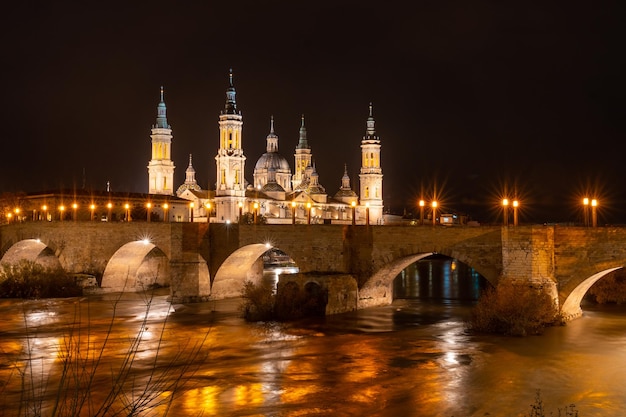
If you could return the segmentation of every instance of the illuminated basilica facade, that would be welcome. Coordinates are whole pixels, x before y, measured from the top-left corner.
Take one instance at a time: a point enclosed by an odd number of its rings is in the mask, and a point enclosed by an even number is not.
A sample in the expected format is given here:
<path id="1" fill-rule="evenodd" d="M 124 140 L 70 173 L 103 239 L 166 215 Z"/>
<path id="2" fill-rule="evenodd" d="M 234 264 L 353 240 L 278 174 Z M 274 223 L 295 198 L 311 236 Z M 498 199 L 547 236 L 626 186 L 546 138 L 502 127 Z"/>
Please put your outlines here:
<path id="1" fill-rule="evenodd" d="M 366 132 L 361 141 L 360 194 L 352 190 L 346 166 L 339 191 L 330 196 L 320 183 L 307 137 L 304 115 L 302 117 L 298 143 L 295 149 L 293 172 L 288 161 L 279 152 L 279 138 L 274 129 L 274 119 L 270 119 L 270 131 L 266 138 L 266 152 L 255 162 L 252 183 L 247 182 L 244 175 L 246 158 L 243 147 L 243 119 L 241 111 L 237 109 L 236 94 L 231 71 L 226 92 L 226 104 L 219 116 L 219 147 L 216 157 L 216 182 L 214 190 L 205 190 L 197 184 L 190 154 L 184 183 L 173 189 L 174 166 L 171 156 L 173 134 L 166 117 L 166 108 L 162 89 L 157 111 L 157 120 L 151 131 L 152 157 L 148 164 L 149 194 L 173 195 L 189 201 L 190 215 L 194 221 L 227 223 L 248 222 L 262 222 L 270 224 L 310 223 L 343 224 L 383 224 L 382 171 L 380 160 L 381 145 L 380 138 L 376 136 L 372 105 L 369 106 L 369 116 L 366 122 Z"/>

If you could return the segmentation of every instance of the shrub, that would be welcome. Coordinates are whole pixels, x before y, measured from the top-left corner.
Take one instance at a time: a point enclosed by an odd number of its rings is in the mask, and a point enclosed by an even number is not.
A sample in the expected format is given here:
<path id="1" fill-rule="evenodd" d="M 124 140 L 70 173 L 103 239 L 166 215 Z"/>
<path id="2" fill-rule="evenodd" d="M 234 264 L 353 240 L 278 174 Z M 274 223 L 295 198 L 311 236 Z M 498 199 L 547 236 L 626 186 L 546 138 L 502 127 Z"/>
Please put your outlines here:
<path id="1" fill-rule="evenodd" d="M 274 319 L 274 297 L 271 285 L 256 285 L 250 281 L 245 281 L 242 296 L 245 300 L 242 306 L 243 315 L 246 320 L 251 321 L 268 321 Z"/>
<path id="2" fill-rule="evenodd" d="M 544 408 L 543 403 L 541 396 L 540 390 L 537 390 L 535 398 L 535 402 L 531 406 L 531 413 L 526 417 L 546 417 L 547 415 Z M 573 403 L 568 406 L 564 407 L 564 409 L 558 409 L 558 417 L 578 417 L 578 411 Z M 554 414 L 550 412 L 550 416 L 554 416 Z"/>
<path id="3" fill-rule="evenodd" d="M 0 297 L 5 298 L 22 298 L 29 299 L 46 298 L 69 297 L 78 296 L 82 295 L 82 288 L 77 284 L 73 278 L 68 276 L 61 269 L 46 268 L 34 261 L 22 260 L 15 264 L 2 264 L 0 267 Z"/>
<path id="4" fill-rule="evenodd" d="M 271 284 L 256 285 L 249 281 L 244 284 L 242 295 L 245 301 L 242 307 L 244 319 L 251 321 L 265 321 L 274 320 L 283 321 L 296 320 L 305 317 L 324 316 L 328 297 L 327 290 L 322 289 L 317 285 L 306 285 L 303 291 L 296 282 L 287 282 L 283 285 L 279 284 L 275 294 Z"/>
<path id="5" fill-rule="evenodd" d="M 555 305 L 551 297 L 540 288 L 536 288 L 504 281 L 496 287 L 485 290 L 479 299 L 467 327 L 474 331 L 519 336 L 525 336 L 529 334 L 540 334 L 546 326 L 554 323 L 557 317 Z"/>

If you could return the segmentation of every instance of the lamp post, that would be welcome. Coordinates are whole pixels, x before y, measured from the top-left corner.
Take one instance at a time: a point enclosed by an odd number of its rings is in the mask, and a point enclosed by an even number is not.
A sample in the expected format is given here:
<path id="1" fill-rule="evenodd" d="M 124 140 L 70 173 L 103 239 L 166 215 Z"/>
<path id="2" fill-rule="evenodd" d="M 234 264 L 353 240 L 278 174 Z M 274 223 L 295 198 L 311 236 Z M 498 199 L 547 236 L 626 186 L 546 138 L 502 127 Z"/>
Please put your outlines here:
<path id="1" fill-rule="evenodd" d="M 239 213 L 238 223 L 241 224 L 242 220 L 242 214 L 243 204 L 244 203 L 240 202 L 238 203 Z"/>
<path id="2" fill-rule="evenodd" d="M 193 222 L 194 220 L 194 207 L 195 205 L 192 201 L 189 205 L 189 216 L 190 222 Z"/>
<path id="3" fill-rule="evenodd" d="M 311 223 L 311 204 L 309 201 L 306 206 L 307 206 L 307 224 L 310 225 Z"/>
<path id="4" fill-rule="evenodd" d="M 503 211 L 503 220 L 504 226 L 508 226 L 508 210 L 509 200 L 506 198 L 505 197 L 502 201 Z"/>
<path id="5" fill-rule="evenodd" d="M 15 220 L 17 223 L 20 219 L 19 214 L 20 214 L 20 210 L 19 208 L 15 208 Z"/>
<path id="6" fill-rule="evenodd" d="M 127 202 L 124 206 L 125 210 L 125 218 L 126 222 L 130 222 L 131 221 L 130 214 L 130 206 Z"/>
<path id="7" fill-rule="evenodd" d="M 513 209 L 513 222 L 514 226 L 518 226 L 518 212 L 519 202 L 518 200 L 514 200 L 512 203 Z"/>
<path id="8" fill-rule="evenodd" d="M 420 225 L 423 225 L 424 223 L 424 215 L 425 201 L 422 199 L 419 200 L 420 214 Z"/>
<path id="9" fill-rule="evenodd" d="M 370 224 L 370 210 L 369 203 L 366 203 L 366 226 L 369 226 Z"/>
<path id="10" fill-rule="evenodd" d="M 354 226 L 356 223 L 356 201 L 352 201 L 351 205 L 352 209 L 352 225 Z"/>
<path id="11" fill-rule="evenodd" d="M 210 223 L 211 213 L 211 207 L 212 207 L 210 202 L 207 202 L 205 205 L 205 206 L 207 213 L 207 223 Z"/>
<path id="12" fill-rule="evenodd" d="M 108 214 L 107 221 L 111 221 L 111 217 L 112 207 L 113 206 L 111 202 L 110 202 L 108 203 L 107 204 Z"/>
<path id="13" fill-rule="evenodd" d="M 151 202 L 147 202 L 149 203 L 146 203 L 147 213 L 147 222 L 151 222 L 151 209 L 152 205 Z"/>
<path id="14" fill-rule="evenodd" d="M 589 207 L 590 201 L 588 197 L 584 197 L 586 198 L 583 198 L 583 202 L 584 222 L 584 226 L 587 227 L 589 226 Z"/>
<path id="15" fill-rule="evenodd" d="M 65 220 L 63 219 L 64 215 L 65 207 L 66 206 L 63 205 L 59 206 L 60 216 L 60 221 L 61 221 Z"/>
<path id="16" fill-rule="evenodd" d="M 295 225 L 296 203 L 295 201 L 292 201 L 291 204 L 292 223 L 292 225 Z"/>
<path id="17" fill-rule="evenodd" d="M 44 204 L 42 207 L 43 216 L 46 222 L 48 220 L 47 211 L 48 208 L 47 205 Z"/>
<path id="18" fill-rule="evenodd" d="M 90 207 L 90 220 L 93 221 L 94 219 L 94 211 L 96 206 L 94 205 L 96 204 L 91 204 Z"/>
<path id="19" fill-rule="evenodd" d="M 76 221 L 77 219 L 77 210 L 78 206 L 77 203 L 73 203 L 72 205 L 73 211 L 73 221 Z"/>
<path id="20" fill-rule="evenodd" d="M 432 209 L 432 225 L 435 226 L 436 226 L 436 215 L 438 203 L 437 201 L 432 201 L 431 205 Z"/>
<path id="21" fill-rule="evenodd" d="M 256 226 L 257 222 L 258 210 L 259 206 L 258 202 L 254 202 L 253 206 L 254 210 L 253 215 L 253 224 L 255 224 Z"/>
<path id="22" fill-rule="evenodd" d="M 163 207 L 164 213 L 164 220 L 165 222 L 169 222 L 168 211 L 169 207 L 168 203 L 164 203 L 162 207 Z"/>
<path id="23" fill-rule="evenodd" d="M 592 227 L 597 227 L 597 208 L 598 202 L 596 199 L 592 199 L 591 202 L 591 207 L 592 223 Z"/>
<path id="24" fill-rule="evenodd" d="M 13 215 L 11 212 L 9 212 L 6 214 L 7 220 L 7 224 L 10 224 L 11 223 L 11 219 Z"/>

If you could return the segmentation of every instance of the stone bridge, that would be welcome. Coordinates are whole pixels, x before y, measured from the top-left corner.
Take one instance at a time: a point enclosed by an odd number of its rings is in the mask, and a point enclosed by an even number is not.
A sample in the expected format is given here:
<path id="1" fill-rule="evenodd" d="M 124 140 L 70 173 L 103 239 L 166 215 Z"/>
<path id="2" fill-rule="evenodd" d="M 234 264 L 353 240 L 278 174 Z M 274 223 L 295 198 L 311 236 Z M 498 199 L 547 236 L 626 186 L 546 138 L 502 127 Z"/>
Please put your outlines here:
<path id="1" fill-rule="evenodd" d="M 246 225 L 194 223 L 153 223 L 141 222 L 119 223 L 67 222 L 34 222 L 5 225 L 0 228 L 1 263 L 14 263 L 21 259 L 29 259 L 46 265 L 57 266 L 72 274 L 86 273 L 101 277 L 102 291 L 141 290 L 154 283 L 170 286 L 173 302 L 190 302 L 239 296 L 245 280 L 258 280 L 262 273 L 261 255 L 270 247 L 281 249 L 295 261 L 301 272 L 296 275 L 283 275 L 281 279 L 292 279 L 303 285 L 315 283 L 329 290 L 329 313 L 390 304 L 393 300 L 393 279 L 408 265 L 436 253 L 454 258 L 472 267 L 492 284 L 508 280 L 541 287 L 552 295 L 566 319 L 581 315 L 580 302 L 591 285 L 607 274 L 626 265 L 626 227 L 591 228 L 552 226 L 480 227 L 290 225 Z"/>

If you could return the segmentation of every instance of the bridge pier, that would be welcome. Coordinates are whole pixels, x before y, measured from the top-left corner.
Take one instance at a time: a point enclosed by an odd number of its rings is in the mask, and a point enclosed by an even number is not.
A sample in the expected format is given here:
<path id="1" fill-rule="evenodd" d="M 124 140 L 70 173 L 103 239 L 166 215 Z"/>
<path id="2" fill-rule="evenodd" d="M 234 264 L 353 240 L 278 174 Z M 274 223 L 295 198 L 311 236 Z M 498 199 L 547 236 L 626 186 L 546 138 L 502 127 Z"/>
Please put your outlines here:
<path id="1" fill-rule="evenodd" d="M 189 253 L 181 260 L 170 261 L 170 280 L 171 302 L 176 303 L 190 303 L 208 301 L 210 294 L 210 280 L 209 271 L 205 260 L 198 254 Z"/>

